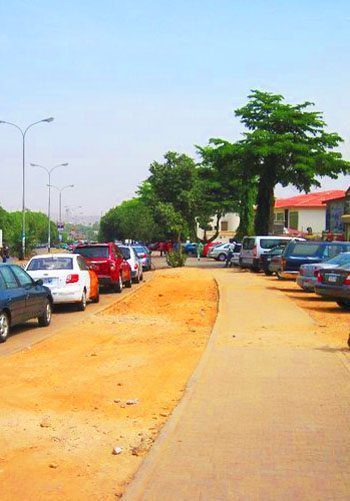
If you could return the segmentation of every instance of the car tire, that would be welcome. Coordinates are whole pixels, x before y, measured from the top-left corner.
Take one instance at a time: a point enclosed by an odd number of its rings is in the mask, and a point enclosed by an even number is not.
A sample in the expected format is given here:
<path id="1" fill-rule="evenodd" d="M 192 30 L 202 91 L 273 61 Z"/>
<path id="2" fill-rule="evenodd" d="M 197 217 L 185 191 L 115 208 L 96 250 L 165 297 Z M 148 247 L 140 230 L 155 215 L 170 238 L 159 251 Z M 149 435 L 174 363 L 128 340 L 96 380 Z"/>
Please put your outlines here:
<path id="1" fill-rule="evenodd" d="M 98 288 L 97 294 L 93 299 L 92 297 L 92 302 L 95 303 L 99 303 L 100 299 L 100 295 L 99 290 Z"/>
<path id="2" fill-rule="evenodd" d="M 217 258 L 218 261 L 222 262 L 226 260 L 226 255 L 224 253 L 220 253 Z"/>
<path id="3" fill-rule="evenodd" d="M 265 275 L 268 276 L 272 276 L 273 274 L 274 273 L 269 270 L 264 270 Z"/>
<path id="4" fill-rule="evenodd" d="M 140 282 L 140 279 L 138 275 L 133 279 L 133 281 L 136 285 L 137 284 Z"/>
<path id="5" fill-rule="evenodd" d="M 121 293 L 123 288 L 123 284 L 122 279 L 120 274 L 118 280 L 116 283 L 114 287 L 115 291 L 115 292 L 120 293 Z"/>
<path id="6" fill-rule="evenodd" d="M 336 302 L 340 308 L 347 310 L 350 310 L 350 301 L 348 300 L 337 300 Z"/>
<path id="7" fill-rule="evenodd" d="M 52 312 L 52 305 L 49 299 L 46 303 L 45 306 L 44 313 L 40 316 L 38 318 L 38 323 L 40 327 L 44 327 L 49 326 L 51 322 Z"/>
<path id="8" fill-rule="evenodd" d="M 9 315 L 5 312 L 4 311 L 0 313 L 0 343 L 4 343 L 7 339 L 10 332 L 10 322 Z"/>
<path id="9" fill-rule="evenodd" d="M 129 281 L 128 279 L 125 283 L 125 287 L 127 288 L 131 288 L 132 286 L 132 282 L 131 273 L 130 276 Z"/>
<path id="10" fill-rule="evenodd" d="M 85 311 L 87 305 L 87 301 L 86 292 L 84 289 L 82 296 L 82 297 L 80 301 L 77 306 L 78 311 Z"/>

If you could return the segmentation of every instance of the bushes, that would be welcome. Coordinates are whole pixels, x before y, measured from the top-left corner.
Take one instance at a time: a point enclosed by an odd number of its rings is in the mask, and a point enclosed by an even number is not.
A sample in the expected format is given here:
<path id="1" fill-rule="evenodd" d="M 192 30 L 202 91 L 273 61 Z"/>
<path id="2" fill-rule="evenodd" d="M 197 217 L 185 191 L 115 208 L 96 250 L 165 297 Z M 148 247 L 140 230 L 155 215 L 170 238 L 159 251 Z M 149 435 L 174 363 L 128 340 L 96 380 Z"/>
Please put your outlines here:
<path id="1" fill-rule="evenodd" d="M 177 250 L 173 250 L 166 254 L 166 261 L 169 266 L 174 267 L 180 267 L 184 266 L 187 258 L 187 256 L 181 249 Z"/>

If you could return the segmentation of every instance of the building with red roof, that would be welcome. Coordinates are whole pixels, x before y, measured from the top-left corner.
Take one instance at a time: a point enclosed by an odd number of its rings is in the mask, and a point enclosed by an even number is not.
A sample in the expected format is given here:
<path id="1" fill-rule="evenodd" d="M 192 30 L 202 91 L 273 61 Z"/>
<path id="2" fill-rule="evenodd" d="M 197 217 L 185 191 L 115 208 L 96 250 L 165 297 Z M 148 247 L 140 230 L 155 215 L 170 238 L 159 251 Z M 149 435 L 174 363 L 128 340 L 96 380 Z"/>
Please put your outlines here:
<path id="1" fill-rule="evenodd" d="M 275 201 L 274 214 L 275 225 L 302 232 L 310 232 L 310 227 L 313 234 L 321 234 L 326 228 L 326 203 L 328 200 L 343 199 L 345 195 L 345 190 L 327 190 L 294 196 L 286 198 L 280 198 Z"/>

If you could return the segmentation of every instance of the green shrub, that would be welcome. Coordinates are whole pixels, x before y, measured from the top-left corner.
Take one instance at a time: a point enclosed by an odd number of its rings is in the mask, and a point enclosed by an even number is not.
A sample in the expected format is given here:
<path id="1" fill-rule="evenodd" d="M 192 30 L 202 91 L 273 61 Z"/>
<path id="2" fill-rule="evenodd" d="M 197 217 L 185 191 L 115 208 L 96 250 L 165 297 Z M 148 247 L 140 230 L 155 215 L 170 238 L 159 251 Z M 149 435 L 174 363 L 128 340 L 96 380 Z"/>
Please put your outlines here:
<path id="1" fill-rule="evenodd" d="M 184 266 L 187 258 L 187 256 L 181 249 L 179 250 L 173 250 L 166 254 L 166 261 L 169 266 L 174 267 L 180 267 Z"/>

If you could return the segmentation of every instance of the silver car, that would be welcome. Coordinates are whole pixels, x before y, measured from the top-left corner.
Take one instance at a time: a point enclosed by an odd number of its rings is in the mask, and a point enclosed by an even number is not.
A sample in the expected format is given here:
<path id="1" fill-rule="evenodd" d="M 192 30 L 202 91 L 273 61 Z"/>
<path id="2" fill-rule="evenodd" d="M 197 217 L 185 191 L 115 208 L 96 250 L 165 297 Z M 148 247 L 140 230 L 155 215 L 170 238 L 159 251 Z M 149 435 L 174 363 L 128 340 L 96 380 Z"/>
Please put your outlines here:
<path id="1" fill-rule="evenodd" d="M 312 264 L 305 264 L 300 267 L 299 275 L 297 277 L 297 283 L 303 290 L 308 291 L 314 291 L 315 284 L 317 283 L 317 277 L 318 271 L 322 269 L 333 268 L 341 267 L 350 265 L 350 252 L 345 252 L 339 254 L 333 258 L 326 261 L 321 262 Z"/>
<path id="2" fill-rule="evenodd" d="M 219 261 L 225 261 L 227 256 L 227 254 L 230 249 L 234 250 L 235 244 L 231 243 L 227 243 L 225 244 L 221 244 L 214 247 L 210 250 L 207 256 L 207 257 L 212 258 Z"/>

